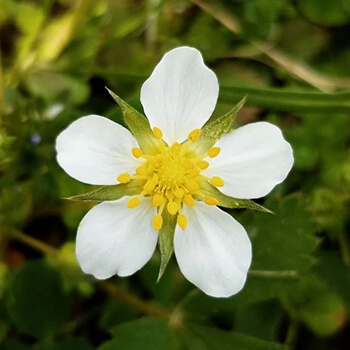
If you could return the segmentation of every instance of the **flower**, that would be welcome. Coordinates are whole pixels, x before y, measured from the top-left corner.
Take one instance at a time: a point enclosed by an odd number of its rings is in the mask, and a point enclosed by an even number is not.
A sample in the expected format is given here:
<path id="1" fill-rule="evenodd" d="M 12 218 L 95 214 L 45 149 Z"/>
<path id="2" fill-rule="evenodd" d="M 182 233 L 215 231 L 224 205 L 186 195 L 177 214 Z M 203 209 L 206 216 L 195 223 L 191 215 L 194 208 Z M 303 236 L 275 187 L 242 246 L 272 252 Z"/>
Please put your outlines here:
<path id="1" fill-rule="evenodd" d="M 253 123 L 226 134 L 215 144 L 205 148 L 202 141 L 203 127 L 215 108 L 219 89 L 217 78 L 213 72 L 204 65 L 200 52 L 191 47 L 179 47 L 165 54 L 141 89 L 141 102 L 153 132 L 144 139 L 141 146 L 127 129 L 101 116 L 91 115 L 78 119 L 58 136 L 56 145 L 58 163 L 73 178 L 89 184 L 108 185 L 138 183 L 137 195 L 124 197 L 118 200 L 102 202 L 88 212 L 78 229 L 76 247 L 77 258 L 84 272 L 94 275 L 97 279 L 105 279 L 114 275 L 127 276 L 142 268 L 151 257 L 156 247 L 159 233 L 166 217 L 177 218 L 173 242 L 175 256 L 182 272 L 187 279 L 207 294 L 216 297 L 228 297 L 240 291 L 244 284 L 251 261 L 251 244 L 245 229 L 231 216 L 217 207 L 221 203 L 213 193 L 218 193 L 242 199 L 258 198 L 264 196 L 285 179 L 293 164 L 293 155 L 291 147 L 284 139 L 280 130 L 275 126 L 266 122 Z M 207 192 L 209 186 L 217 192 Z"/>

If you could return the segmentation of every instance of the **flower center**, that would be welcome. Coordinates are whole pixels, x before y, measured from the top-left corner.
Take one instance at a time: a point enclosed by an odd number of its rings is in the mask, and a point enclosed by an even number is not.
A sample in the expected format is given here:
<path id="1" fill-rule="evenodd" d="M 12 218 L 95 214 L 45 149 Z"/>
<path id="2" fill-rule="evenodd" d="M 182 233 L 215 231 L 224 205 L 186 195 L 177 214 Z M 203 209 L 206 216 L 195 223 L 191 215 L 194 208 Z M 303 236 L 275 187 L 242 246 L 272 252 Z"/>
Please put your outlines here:
<path id="1" fill-rule="evenodd" d="M 161 229 L 163 222 L 162 214 L 165 209 L 172 215 L 177 215 L 177 224 L 184 230 L 187 225 L 187 220 L 186 216 L 182 214 L 183 205 L 191 206 L 195 206 L 195 200 L 202 200 L 209 205 L 215 205 L 219 204 L 218 200 L 209 196 L 205 196 L 201 190 L 201 181 L 208 181 L 215 186 L 220 187 L 224 185 L 223 180 L 216 176 L 210 179 L 200 173 L 209 166 L 209 162 L 202 158 L 209 157 L 213 158 L 219 154 L 221 148 L 215 147 L 211 148 L 205 155 L 198 155 L 188 150 L 191 142 L 196 142 L 200 136 L 200 129 L 196 129 L 191 132 L 188 137 L 188 141 L 181 145 L 178 143 L 169 146 L 162 140 L 162 133 L 160 129 L 154 127 L 153 132 L 155 136 L 159 141 L 157 154 L 153 155 L 143 154 L 142 150 L 138 148 L 133 148 L 132 153 L 135 158 L 144 158 L 144 163 L 135 170 L 135 174 L 120 174 L 117 179 L 120 183 L 127 183 L 132 179 L 145 180 L 140 196 L 132 197 L 127 204 L 128 208 L 135 208 L 140 202 L 139 197 L 149 197 L 152 201 L 153 205 L 157 208 L 157 214 L 153 219 L 153 227 L 157 230 Z"/>

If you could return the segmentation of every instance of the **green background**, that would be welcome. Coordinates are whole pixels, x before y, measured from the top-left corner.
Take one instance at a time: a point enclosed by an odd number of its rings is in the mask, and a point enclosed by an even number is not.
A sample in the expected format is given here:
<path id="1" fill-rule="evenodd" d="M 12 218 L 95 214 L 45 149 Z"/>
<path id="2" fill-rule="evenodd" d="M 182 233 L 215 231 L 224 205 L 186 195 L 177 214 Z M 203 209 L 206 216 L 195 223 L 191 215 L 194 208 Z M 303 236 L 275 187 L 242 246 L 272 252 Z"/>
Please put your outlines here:
<path id="1" fill-rule="evenodd" d="M 130 1 L 104 0 L 34 0 L 20 1 L 0 0 L 0 9 L 0 349 L 70 350 L 109 349 L 266 350 L 299 349 L 304 350 L 348 349 L 350 342 L 350 222 L 349 218 L 350 188 L 350 0 L 234 0 L 208 1 L 134 0 Z M 155 284 L 160 260 L 158 251 L 143 269 L 130 278 L 113 278 L 102 283 L 82 274 L 73 254 L 77 225 L 92 205 L 83 202 L 71 202 L 61 199 L 94 189 L 72 179 L 56 164 L 54 145 L 56 136 L 73 121 L 83 115 L 100 114 L 122 124 L 121 111 L 103 87 L 108 87 L 140 111 L 139 92 L 142 84 L 165 52 L 180 45 L 194 46 L 201 51 L 208 66 L 217 74 L 220 84 L 220 99 L 213 116 L 223 115 L 248 93 L 247 102 L 235 121 L 235 127 L 263 119 L 279 126 L 294 149 L 295 164 L 286 181 L 259 203 L 274 211 L 276 215 L 240 210 L 229 211 L 248 230 L 253 246 L 253 263 L 245 288 L 238 294 L 225 300 L 207 297 L 184 279 L 173 258 L 159 283 Z"/>

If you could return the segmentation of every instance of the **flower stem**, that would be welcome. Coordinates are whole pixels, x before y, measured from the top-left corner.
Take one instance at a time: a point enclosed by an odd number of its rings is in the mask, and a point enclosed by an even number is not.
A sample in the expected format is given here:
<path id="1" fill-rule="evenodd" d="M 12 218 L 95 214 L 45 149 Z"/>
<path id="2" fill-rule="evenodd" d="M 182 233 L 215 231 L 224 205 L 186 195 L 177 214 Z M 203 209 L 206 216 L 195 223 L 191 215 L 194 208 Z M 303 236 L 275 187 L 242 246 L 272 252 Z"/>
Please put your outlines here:
<path id="1" fill-rule="evenodd" d="M 250 270 L 248 273 L 250 277 L 258 277 L 272 279 L 286 278 L 297 279 L 299 276 L 298 272 L 294 270 L 283 270 L 279 271 L 267 270 Z"/>
<path id="2" fill-rule="evenodd" d="M 141 299 L 136 296 L 131 294 L 122 288 L 116 285 L 106 281 L 97 283 L 105 292 L 111 296 L 115 297 L 141 312 L 155 317 L 164 318 L 169 318 L 171 314 L 169 314 L 158 307 L 150 304 Z M 47 255 L 55 257 L 58 255 L 58 249 L 40 241 L 33 237 L 29 236 L 24 233 L 11 229 L 5 231 L 8 236 L 22 243 Z"/>

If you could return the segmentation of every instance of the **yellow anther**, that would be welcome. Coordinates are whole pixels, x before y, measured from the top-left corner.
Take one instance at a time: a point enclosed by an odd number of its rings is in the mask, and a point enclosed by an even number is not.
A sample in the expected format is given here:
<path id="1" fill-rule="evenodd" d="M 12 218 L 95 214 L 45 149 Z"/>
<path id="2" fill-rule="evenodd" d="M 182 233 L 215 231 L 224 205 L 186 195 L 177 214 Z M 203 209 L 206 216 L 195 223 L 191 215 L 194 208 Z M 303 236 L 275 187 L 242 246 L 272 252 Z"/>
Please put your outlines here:
<path id="1" fill-rule="evenodd" d="M 146 192 L 152 192 L 156 185 L 156 182 L 153 181 L 153 179 L 148 179 L 146 183 L 143 188 Z"/>
<path id="2" fill-rule="evenodd" d="M 202 160 L 198 162 L 197 165 L 199 168 L 203 170 L 208 168 L 209 166 L 209 162 L 205 161 L 206 160 Z"/>
<path id="3" fill-rule="evenodd" d="M 194 180 L 190 180 L 186 182 L 186 186 L 190 192 L 195 192 L 199 190 L 199 185 Z"/>
<path id="4" fill-rule="evenodd" d="M 132 148 L 132 154 L 135 158 L 139 158 L 143 155 L 143 151 L 139 148 L 135 147 L 136 148 Z"/>
<path id="5" fill-rule="evenodd" d="M 195 206 L 195 202 L 192 196 L 187 194 L 188 195 L 185 195 L 183 200 L 186 205 L 191 207 Z"/>
<path id="6" fill-rule="evenodd" d="M 204 201 L 207 205 L 218 205 L 219 203 L 219 202 L 216 198 L 208 196 L 205 196 Z"/>
<path id="7" fill-rule="evenodd" d="M 147 172 L 147 167 L 144 165 L 142 165 L 138 167 L 135 170 L 137 175 L 145 175 Z"/>
<path id="8" fill-rule="evenodd" d="M 120 174 L 117 178 L 117 180 L 121 183 L 126 183 L 130 182 L 131 176 L 130 178 L 130 174 L 126 173 L 124 173 Z"/>
<path id="9" fill-rule="evenodd" d="M 187 217 L 184 215 L 178 215 L 177 219 L 177 223 L 182 230 L 184 230 L 187 226 Z"/>
<path id="10" fill-rule="evenodd" d="M 187 159 L 185 159 L 183 163 L 183 167 L 187 169 L 190 169 L 194 168 L 194 163 L 191 161 Z"/>
<path id="11" fill-rule="evenodd" d="M 215 176 L 214 177 L 210 179 L 210 182 L 213 186 L 218 187 L 223 187 L 224 185 L 224 181 L 221 177 Z"/>
<path id="12" fill-rule="evenodd" d="M 152 199 L 153 204 L 156 208 L 157 207 L 161 206 L 164 202 L 164 200 L 165 200 L 163 196 L 159 194 L 155 194 Z"/>
<path id="13" fill-rule="evenodd" d="M 140 200 L 139 197 L 133 197 L 128 201 L 127 205 L 128 206 L 126 207 L 131 209 L 136 207 L 140 204 Z"/>
<path id="14" fill-rule="evenodd" d="M 184 195 L 184 190 L 180 188 L 179 188 L 175 190 L 174 193 L 175 197 L 179 198 L 180 200 Z"/>
<path id="15" fill-rule="evenodd" d="M 201 134 L 201 129 L 195 129 L 193 130 L 189 133 L 188 138 L 190 141 L 194 142 L 198 140 Z"/>
<path id="16" fill-rule="evenodd" d="M 161 215 L 155 215 L 153 218 L 153 220 L 152 225 L 153 223 L 153 228 L 158 231 L 159 230 L 160 230 L 163 224 L 163 219 Z"/>
<path id="17" fill-rule="evenodd" d="M 194 178 L 198 176 L 200 172 L 198 168 L 194 168 L 189 171 L 189 175 Z"/>
<path id="18" fill-rule="evenodd" d="M 178 209 L 178 204 L 175 202 L 168 202 L 167 207 L 168 212 L 172 215 L 175 215 L 177 213 Z"/>
<path id="19" fill-rule="evenodd" d="M 214 158 L 215 157 L 219 154 L 221 150 L 220 147 L 211 147 L 213 148 L 209 149 L 207 153 L 210 158 Z"/>
<path id="20" fill-rule="evenodd" d="M 155 137 L 160 140 L 162 138 L 163 134 L 161 130 L 157 127 L 153 127 L 153 129 L 152 130 Z"/>
<path id="21" fill-rule="evenodd" d="M 179 154 L 179 153 L 181 149 L 181 145 L 179 143 L 175 142 L 171 147 L 171 151 L 173 155 L 175 155 Z"/>
<path id="22" fill-rule="evenodd" d="M 164 163 L 164 157 L 161 156 L 159 157 L 156 159 L 155 158 L 154 164 L 153 162 L 155 168 L 157 168 L 161 167 Z"/>

